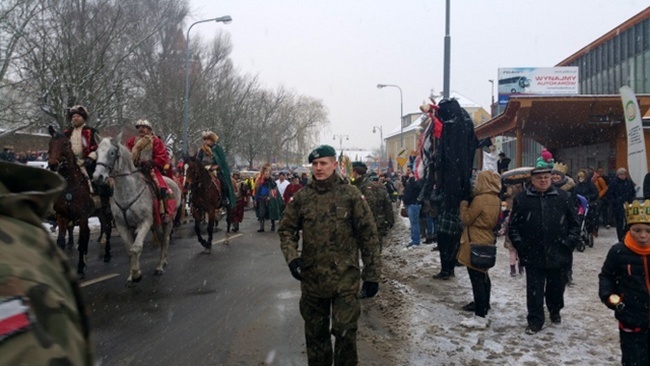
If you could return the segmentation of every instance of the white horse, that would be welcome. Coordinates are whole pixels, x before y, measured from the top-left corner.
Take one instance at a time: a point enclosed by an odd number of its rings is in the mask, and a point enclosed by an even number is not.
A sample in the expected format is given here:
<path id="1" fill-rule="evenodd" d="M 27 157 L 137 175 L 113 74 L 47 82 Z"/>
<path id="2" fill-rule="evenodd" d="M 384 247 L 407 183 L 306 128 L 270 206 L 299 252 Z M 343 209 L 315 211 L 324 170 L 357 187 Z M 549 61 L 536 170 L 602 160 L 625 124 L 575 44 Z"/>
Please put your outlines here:
<path id="1" fill-rule="evenodd" d="M 114 182 L 114 191 L 111 201 L 112 214 L 118 231 L 124 243 L 130 259 L 130 273 L 127 280 L 127 287 L 143 279 L 140 267 L 140 258 L 143 248 L 143 243 L 150 229 L 161 243 L 160 259 L 155 271 L 155 275 L 162 275 L 167 261 L 168 247 L 173 226 L 173 222 L 154 225 L 154 201 L 158 198 L 145 182 L 144 176 L 132 161 L 130 150 L 121 144 L 122 132 L 114 138 L 105 138 L 101 140 L 97 150 L 97 165 L 93 177 L 94 181 L 106 183 L 110 176 Z M 177 211 L 181 201 L 181 191 L 174 181 L 166 177 L 165 181 L 172 190 L 176 203 L 175 212 Z"/>

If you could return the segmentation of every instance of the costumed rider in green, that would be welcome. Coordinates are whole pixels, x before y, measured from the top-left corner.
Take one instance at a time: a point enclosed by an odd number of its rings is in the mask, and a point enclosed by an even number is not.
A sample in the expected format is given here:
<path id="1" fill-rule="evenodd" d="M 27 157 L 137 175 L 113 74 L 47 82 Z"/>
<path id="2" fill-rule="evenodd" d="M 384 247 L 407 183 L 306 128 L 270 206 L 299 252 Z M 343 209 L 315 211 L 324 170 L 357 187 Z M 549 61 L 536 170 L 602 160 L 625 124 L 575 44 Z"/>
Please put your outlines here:
<path id="1" fill-rule="evenodd" d="M 199 161 L 210 160 L 218 165 L 217 176 L 220 182 L 222 189 L 222 206 L 230 209 L 234 209 L 236 202 L 234 190 L 232 185 L 231 176 L 227 162 L 226 155 L 219 143 L 218 145 L 219 137 L 214 132 L 209 131 L 202 132 L 203 144 L 197 155 Z"/>

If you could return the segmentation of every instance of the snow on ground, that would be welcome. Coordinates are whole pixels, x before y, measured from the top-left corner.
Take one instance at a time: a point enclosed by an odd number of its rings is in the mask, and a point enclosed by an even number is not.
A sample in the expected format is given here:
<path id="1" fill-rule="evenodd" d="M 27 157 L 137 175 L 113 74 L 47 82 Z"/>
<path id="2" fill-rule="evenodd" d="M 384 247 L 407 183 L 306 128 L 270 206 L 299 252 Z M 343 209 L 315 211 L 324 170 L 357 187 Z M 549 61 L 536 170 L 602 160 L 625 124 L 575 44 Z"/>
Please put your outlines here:
<path id="1" fill-rule="evenodd" d="M 378 296 L 364 301 L 358 339 L 370 342 L 379 352 L 388 365 L 526 365 L 620 365 L 620 352 L 617 323 L 612 312 L 601 303 L 598 297 L 598 274 L 608 250 L 616 240 L 615 228 L 607 229 L 602 228 L 593 248 L 574 253 L 574 285 L 566 290 L 561 325 L 553 325 L 547 317 L 543 330 L 534 335 L 525 335 L 526 311 L 525 275 L 510 277 L 508 250 L 503 247 L 503 237 L 498 240 L 498 254 L 496 266 L 489 271 L 492 282 L 490 324 L 487 330 L 472 330 L 461 327 L 459 322 L 474 313 L 461 310 L 462 306 L 472 300 L 471 286 L 466 268 L 456 267 L 455 277 L 447 281 L 433 279 L 432 275 L 439 272 L 439 252 L 431 250 L 435 245 L 422 245 L 418 248 L 405 249 L 410 237 L 408 219 L 398 217 L 398 222 L 384 244 L 383 255 L 383 278 Z"/>

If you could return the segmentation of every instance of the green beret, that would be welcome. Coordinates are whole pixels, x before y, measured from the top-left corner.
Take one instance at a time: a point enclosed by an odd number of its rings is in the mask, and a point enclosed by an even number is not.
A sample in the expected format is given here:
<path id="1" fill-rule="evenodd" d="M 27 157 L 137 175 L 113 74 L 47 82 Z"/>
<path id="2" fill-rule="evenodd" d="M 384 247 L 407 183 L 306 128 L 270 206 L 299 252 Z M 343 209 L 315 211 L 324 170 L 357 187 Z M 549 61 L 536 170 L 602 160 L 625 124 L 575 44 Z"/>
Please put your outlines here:
<path id="1" fill-rule="evenodd" d="M 312 163 L 314 159 L 331 156 L 336 156 L 336 154 L 335 150 L 332 146 L 328 145 L 320 145 L 310 153 L 308 159 L 309 163 Z"/>
<path id="2" fill-rule="evenodd" d="M 356 161 L 352 163 L 352 167 L 354 168 L 357 167 L 361 167 L 367 169 L 367 165 L 364 163 L 360 161 Z"/>

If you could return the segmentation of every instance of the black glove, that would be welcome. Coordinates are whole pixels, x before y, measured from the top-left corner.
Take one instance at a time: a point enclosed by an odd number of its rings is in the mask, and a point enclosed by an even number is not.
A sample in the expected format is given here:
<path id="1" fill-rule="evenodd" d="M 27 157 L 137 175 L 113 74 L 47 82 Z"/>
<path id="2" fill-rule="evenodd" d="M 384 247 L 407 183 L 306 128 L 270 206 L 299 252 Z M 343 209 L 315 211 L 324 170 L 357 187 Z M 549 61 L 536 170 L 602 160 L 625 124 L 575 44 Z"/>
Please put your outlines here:
<path id="1" fill-rule="evenodd" d="M 289 268 L 293 277 L 301 282 L 303 278 L 301 273 L 301 269 L 303 265 L 303 261 L 300 257 L 293 260 L 289 263 Z"/>
<path id="2" fill-rule="evenodd" d="M 377 293 L 379 289 L 379 283 L 375 282 L 364 281 L 359 296 L 360 299 L 374 297 Z"/>

